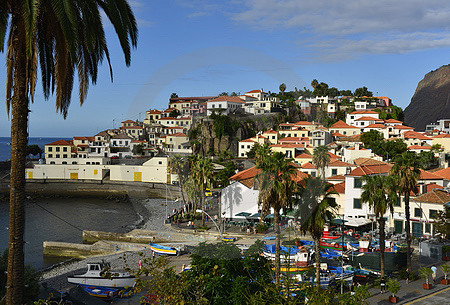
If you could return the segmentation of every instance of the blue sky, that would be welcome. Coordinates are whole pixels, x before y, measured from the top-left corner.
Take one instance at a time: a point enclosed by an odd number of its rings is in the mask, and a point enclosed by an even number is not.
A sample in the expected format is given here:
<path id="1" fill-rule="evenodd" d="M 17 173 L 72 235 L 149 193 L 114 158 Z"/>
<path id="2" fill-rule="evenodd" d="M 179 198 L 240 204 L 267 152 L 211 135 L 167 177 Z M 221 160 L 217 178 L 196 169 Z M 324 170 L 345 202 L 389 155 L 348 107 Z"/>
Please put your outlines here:
<path id="1" fill-rule="evenodd" d="M 138 47 L 132 54 L 132 65 L 125 68 L 124 59 L 111 26 L 105 23 L 114 71 L 114 82 L 111 83 L 107 66 L 102 66 L 97 85 L 91 86 L 84 105 L 80 107 L 75 92 L 67 120 L 55 113 L 55 99 L 44 100 L 41 88 L 37 88 L 35 104 L 31 105 L 30 122 L 30 136 L 67 137 L 93 135 L 102 130 L 116 126 L 125 119 L 143 119 L 146 109 L 164 109 L 171 93 L 175 92 L 180 96 L 199 96 L 214 95 L 224 91 L 242 92 L 261 88 L 267 91 L 277 91 L 280 83 L 286 83 L 288 89 L 308 87 L 314 78 L 341 89 L 352 89 L 366 85 L 374 94 L 392 97 L 394 104 L 404 108 L 408 105 L 418 82 L 429 72 L 449 63 L 448 56 L 450 49 L 450 2 L 441 0 L 399 0 L 395 1 L 339 0 L 233 0 L 229 1 L 183 0 L 135 0 L 130 2 L 138 19 L 139 31 Z M 0 110 L 0 136 L 10 136 L 9 121 L 4 105 Z M 0 100 L 5 101 L 5 66 L 0 64 Z"/>

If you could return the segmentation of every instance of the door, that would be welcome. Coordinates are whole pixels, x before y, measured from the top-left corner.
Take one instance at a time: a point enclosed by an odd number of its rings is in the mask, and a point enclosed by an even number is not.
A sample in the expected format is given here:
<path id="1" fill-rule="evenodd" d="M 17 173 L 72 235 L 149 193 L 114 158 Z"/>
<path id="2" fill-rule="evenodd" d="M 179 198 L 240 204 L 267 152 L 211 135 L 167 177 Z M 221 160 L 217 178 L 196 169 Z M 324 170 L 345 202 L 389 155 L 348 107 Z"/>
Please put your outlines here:
<path id="1" fill-rule="evenodd" d="M 401 220 L 394 220 L 394 232 L 397 234 L 401 234 L 403 231 L 403 221 Z"/>
<path id="2" fill-rule="evenodd" d="M 78 178 L 78 173 L 70 173 L 70 179 L 77 180 Z"/>
<path id="3" fill-rule="evenodd" d="M 33 179 L 33 172 L 29 171 L 31 172 L 28 172 L 28 179 Z"/>
<path id="4" fill-rule="evenodd" d="M 414 237 L 422 237 L 423 233 L 422 235 L 422 223 L 417 222 L 413 222 L 413 232 L 412 232 Z"/>
<path id="5" fill-rule="evenodd" d="M 134 181 L 142 181 L 142 172 L 134 172 Z"/>

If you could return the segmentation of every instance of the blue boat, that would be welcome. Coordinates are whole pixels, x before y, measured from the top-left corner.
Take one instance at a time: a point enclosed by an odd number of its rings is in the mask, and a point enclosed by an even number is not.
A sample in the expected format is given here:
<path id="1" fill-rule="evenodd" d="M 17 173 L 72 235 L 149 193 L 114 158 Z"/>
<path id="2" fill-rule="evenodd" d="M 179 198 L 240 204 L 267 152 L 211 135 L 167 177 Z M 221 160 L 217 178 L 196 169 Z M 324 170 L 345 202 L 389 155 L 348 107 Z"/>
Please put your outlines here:
<path id="1" fill-rule="evenodd" d="M 117 297 L 120 289 L 116 288 L 103 287 L 97 286 L 92 286 L 80 285 L 83 289 L 85 291 L 90 295 L 99 298 L 106 300 L 111 300 L 116 297 Z"/>
<path id="2" fill-rule="evenodd" d="M 179 251 L 176 248 L 170 247 L 165 246 L 153 243 L 150 243 L 150 247 L 153 252 L 162 255 L 179 255 Z"/>

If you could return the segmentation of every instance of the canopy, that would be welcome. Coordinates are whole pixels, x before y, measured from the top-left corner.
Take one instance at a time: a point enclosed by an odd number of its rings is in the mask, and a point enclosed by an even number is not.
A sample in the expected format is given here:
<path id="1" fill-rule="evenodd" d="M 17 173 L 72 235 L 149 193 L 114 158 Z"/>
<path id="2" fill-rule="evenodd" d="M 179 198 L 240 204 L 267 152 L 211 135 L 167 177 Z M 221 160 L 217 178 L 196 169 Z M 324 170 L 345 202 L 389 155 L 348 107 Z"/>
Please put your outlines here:
<path id="1" fill-rule="evenodd" d="M 264 218 L 274 218 L 274 214 L 273 213 L 268 215 Z"/>
<path id="2" fill-rule="evenodd" d="M 260 213 L 256 213 L 252 215 L 248 218 L 260 218 L 261 216 L 261 214 Z"/>
<path id="3" fill-rule="evenodd" d="M 245 212 L 241 212 L 237 214 L 234 215 L 236 216 L 247 217 L 251 215 L 251 213 Z"/>
<path id="4" fill-rule="evenodd" d="M 347 222 L 349 221 L 338 218 L 335 218 L 337 219 L 333 219 L 332 222 L 333 224 L 342 225 L 346 223 Z"/>

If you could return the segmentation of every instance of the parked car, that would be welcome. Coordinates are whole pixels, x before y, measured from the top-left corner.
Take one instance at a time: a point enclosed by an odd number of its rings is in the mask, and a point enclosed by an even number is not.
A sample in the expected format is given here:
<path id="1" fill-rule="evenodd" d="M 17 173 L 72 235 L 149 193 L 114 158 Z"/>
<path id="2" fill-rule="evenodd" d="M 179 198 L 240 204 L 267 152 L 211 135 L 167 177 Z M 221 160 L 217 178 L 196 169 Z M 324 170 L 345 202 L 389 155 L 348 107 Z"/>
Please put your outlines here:
<path id="1" fill-rule="evenodd" d="M 208 188 L 206 188 L 205 191 L 205 196 L 207 197 L 211 197 L 212 195 L 212 191 Z"/>

